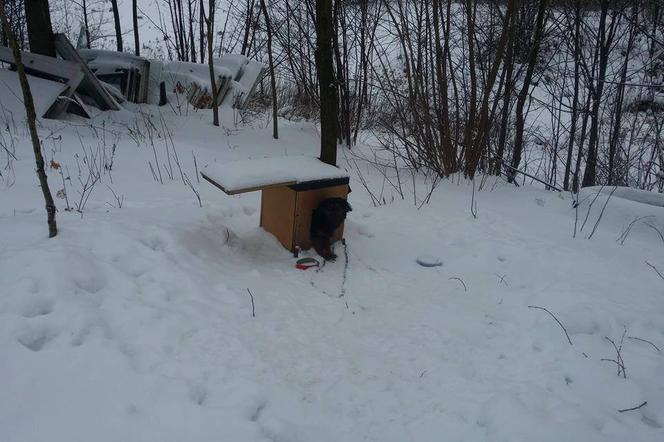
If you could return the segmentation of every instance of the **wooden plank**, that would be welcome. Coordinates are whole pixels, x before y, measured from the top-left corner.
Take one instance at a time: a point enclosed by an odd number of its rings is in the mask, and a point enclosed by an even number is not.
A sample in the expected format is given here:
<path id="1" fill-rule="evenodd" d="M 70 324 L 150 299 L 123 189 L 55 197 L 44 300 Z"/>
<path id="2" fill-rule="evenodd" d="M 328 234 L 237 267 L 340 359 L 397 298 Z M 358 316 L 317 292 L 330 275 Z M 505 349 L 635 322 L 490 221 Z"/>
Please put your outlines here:
<path id="1" fill-rule="evenodd" d="M 267 189 L 262 191 L 261 200 L 261 217 L 260 224 L 262 228 L 276 237 L 284 247 L 291 251 L 295 252 L 294 236 L 295 214 L 296 200 L 297 192 L 285 186 Z"/>
<path id="2" fill-rule="evenodd" d="M 66 60 L 70 61 L 79 65 L 83 75 L 83 79 L 80 84 L 80 88 L 84 93 L 92 98 L 101 110 L 120 110 L 119 106 L 115 100 L 101 84 L 75 49 L 64 34 L 55 34 L 55 43 L 56 49 L 59 55 Z"/>
<path id="3" fill-rule="evenodd" d="M 76 89 L 83 78 L 83 73 L 80 67 L 75 63 L 68 61 L 38 54 L 34 54 L 29 52 L 21 51 L 21 55 L 27 74 L 68 84 L 72 89 L 72 91 Z M 9 48 L 5 47 L 0 47 L 0 61 L 7 63 L 11 65 L 15 65 L 13 54 Z"/>
<path id="4" fill-rule="evenodd" d="M 296 184 L 296 181 L 288 181 L 280 183 L 274 183 L 266 185 L 257 186 L 239 189 L 235 189 L 230 191 L 224 188 L 224 187 L 208 176 L 205 173 L 201 172 L 202 177 L 213 185 L 221 190 L 225 193 L 229 195 L 233 195 L 250 192 L 269 189 L 285 187 Z"/>

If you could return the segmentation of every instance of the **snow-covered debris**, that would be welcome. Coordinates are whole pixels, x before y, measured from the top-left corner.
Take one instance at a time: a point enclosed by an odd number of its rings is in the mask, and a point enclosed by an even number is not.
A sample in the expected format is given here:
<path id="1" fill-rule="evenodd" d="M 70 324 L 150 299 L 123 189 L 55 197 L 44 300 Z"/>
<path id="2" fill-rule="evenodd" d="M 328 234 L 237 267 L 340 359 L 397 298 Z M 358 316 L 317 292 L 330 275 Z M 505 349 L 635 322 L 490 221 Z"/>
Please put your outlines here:
<path id="1" fill-rule="evenodd" d="M 187 62 L 173 61 L 165 63 L 159 68 L 160 72 L 160 81 L 166 82 L 166 88 L 171 92 L 185 95 L 190 104 L 197 108 L 211 108 L 213 101 L 209 67 L 206 65 Z M 232 75 L 229 70 L 218 66 L 214 66 L 215 78 L 217 90 L 215 95 L 217 98 L 217 103 L 220 105 L 230 86 L 232 79 Z M 153 61 L 153 65 L 161 62 Z"/>
<path id="2" fill-rule="evenodd" d="M 89 67 L 101 81 L 111 84 L 121 91 L 125 99 L 135 103 L 143 103 L 147 102 L 149 94 L 150 64 L 150 60 L 130 54 L 110 51 L 89 49 L 78 49 L 79 54 L 86 62 Z"/>
<path id="3" fill-rule="evenodd" d="M 234 73 L 234 79 L 226 96 L 223 101 L 224 104 L 239 108 L 244 108 L 247 102 L 254 93 L 255 89 L 265 73 L 266 68 L 264 64 L 240 55 L 229 54 L 219 59 L 215 60 L 215 63 L 228 68 Z"/>
<path id="4" fill-rule="evenodd" d="M 68 89 L 68 85 L 63 83 L 27 75 L 32 92 L 35 111 L 38 116 L 44 116 L 56 103 L 57 98 Z M 25 117 L 25 111 L 23 107 L 23 96 L 17 72 L 4 69 L 0 69 L 0 108 L 16 110 L 20 116 Z"/>

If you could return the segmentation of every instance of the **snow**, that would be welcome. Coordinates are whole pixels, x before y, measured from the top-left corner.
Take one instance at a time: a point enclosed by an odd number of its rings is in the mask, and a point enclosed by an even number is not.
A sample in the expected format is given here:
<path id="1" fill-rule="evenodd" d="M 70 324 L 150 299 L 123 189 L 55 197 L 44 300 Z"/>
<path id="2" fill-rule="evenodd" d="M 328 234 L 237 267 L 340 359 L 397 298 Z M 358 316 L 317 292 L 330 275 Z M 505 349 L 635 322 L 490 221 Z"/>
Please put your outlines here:
<path id="1" fill-rule="evenodd" d="M 351 176 L 353 210 L 346 223 L 348 270 L 341 244 L 335 246 L 339 259 L 317 270 L 299 271 L 291 254 L 259 227 L 259 193 L 227 196 L 195 176 L 201 170 L 236 172 L 237 185 L 252 185 L 268 177 L 307 179 L 320 174 L 312 167 L 319 139 L 311 124 L 280 121 L 280 140 L 272 140 L 267 117 L 235 125 L 238 113 L 223 108 L 221 129 L 211 126 L 211 112 L 190 110 L 187 115 L 148 105 L 134 107 L 136 114 L 104 112 L 88 121 L 72 116 L 70 121 L 41 120 L 39 129 L 46 155 L 63 166 L 47 170 L 53 194 L 65 185 L 71 207 L 78 202 L 89 164 L 106 164 L 83 212 L 65 211 L 65 200 L 57 197 L 59 236 L 49 239 L 27 131 L 17 127 L 24 114 L 12 108 L 15 124 L 1 112 L 4 140 L 14 139 L 16 157 L 7 173 L 4 149 L 0 151 L 0 375 L 0 441 L 382 441 L 662 441 L 664 432 L 664 354 L 664 326 L 664 282 L 646 262 L 664 272 L 664 241 L 646 223 L 634 223 L 623 243 L 617 240 L 636 216 L 664 230 L 664 208 L 612 197 L 599 219 L 607 195 L 584 190 L 575 210 L 572 196 L 526 186 L 515 188 L 489 177 L 482 190 L 475 189 L 476 219 L 469 211 L 474 186 L 458 176 L 440 183 L 428 203 L 417 209 L 428 193 L 427 180 L 410 172 L 376 168 L 373 152 L 363 145 L 339 152 L 341 168 L 329 176 Z M 606 336 L 618 343 L 625 332 L 622 351 L 627 377 L 617 376 L 616 353 Z M 423 269 L 414 259 L 424 254 L 439 258 L 446 265 Z M 241 161 L 264 174 L 240 183 Z M 551 315 L 528 306 L 545 307 L 565 325 L 573 346 Z M 256 318 L 252 318 L 249 289 L 255 300 Z M 188 184 L 201 194 L 202 208 Z M 640 410 L 617 412 L 646 402 Z M 292 175 L 293 168 L 311 175 Z"/>
<path id="2" fill-rule="evenodd" d="M 435 267 L 442 266 L 443 264 L 441 260 L 437 257 L 432 255 L 421 255 L 416 258 L 416 262 L 420 265 L 424 267 Z"/>
<path id="3" fill-rule="evenodd" d="M 347 178 L 348 174 L 343 170 L 327 164 L 312 156 L 294 155 L 293 156 L 271 157 L 260 158 L 229 162 L 221 164 L 209 164 L 202 170 L 203 174 L 218 184 L 228 193 L 239 193 L 248 189 L 253 190 L 260 187 L 265 187 L 283 184 L 288 185 L 321 180 Z"/>
<path id="4" fill-rule="evenodd" d="M 68 86 L 64 84 L 28 75 L 28 81 L 31 87 L 36 115 L 43 116 L 55 101 L 59 95 L 66 90 Z M 19 115 L 25 116 L 25 112 L 22 107 L 23 103 L 23 98 L 21 86 L 16 72 L 5 69 L 0 69 L 0 108 L 7 109 L 17 109 Z"/>
<path id="5" fill-rule="evenodd" d="M 612 194 L 613 197 L 621 198 L 640 203 L 660 207 L 664 207 L 664 194 L 657 193 L 639 189 L 617 186 L 594 186 L 592 187 L 584 188 L 584 192 L 593 193 L 600 192 L 604 194 Z"/>

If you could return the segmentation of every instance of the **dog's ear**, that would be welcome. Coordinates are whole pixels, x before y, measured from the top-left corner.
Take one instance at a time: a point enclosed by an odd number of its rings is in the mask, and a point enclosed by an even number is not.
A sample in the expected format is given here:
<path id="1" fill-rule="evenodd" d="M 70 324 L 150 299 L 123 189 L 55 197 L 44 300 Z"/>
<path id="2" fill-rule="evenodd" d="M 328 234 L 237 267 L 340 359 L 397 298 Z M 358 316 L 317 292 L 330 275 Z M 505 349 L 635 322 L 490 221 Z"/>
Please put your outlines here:
<path id="1" fill-rule="evenodd" d="M 345 204 L 345 210 L 346 212 L 350 212 L 352 211 L 352 207 L 348 202 L 347 200 L 344 200 Z"/>

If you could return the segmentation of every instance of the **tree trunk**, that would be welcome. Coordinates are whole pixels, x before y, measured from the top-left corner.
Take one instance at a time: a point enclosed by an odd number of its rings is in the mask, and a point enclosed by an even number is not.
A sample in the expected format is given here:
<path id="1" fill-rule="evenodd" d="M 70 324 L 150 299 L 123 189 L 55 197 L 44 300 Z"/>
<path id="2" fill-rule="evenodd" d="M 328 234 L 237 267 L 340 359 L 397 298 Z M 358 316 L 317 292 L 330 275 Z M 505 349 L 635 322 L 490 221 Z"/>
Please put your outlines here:
<path id="1" fill-rule="evenodd" d="M 208 16 L 206 20 L 207 29 L 208 55 L 208 63 L 210 75 L 213 112 L 213 126 L 219 126 L 219 113 L 217 99 L 217 90 L 213 59 L 213 52 L 214 38 L 213 34 L 214 28 L 215 0 L 209 0 Z"/>
<path id="2" fill-rule="evenodd" d="M 509 131 L 509 125 L 512 95 L 513 85 L 514 58 L 515 42 L 513 38 L 508 48 L 505 63 L 505 89 L 503 97 L 503 104 L 499 137 L 498 146 L 496 154 L 496 158 L 492 173 L 499 176 L 502 172 L 506 142 Z M 511 28 L 510 32 L 514 35 L 516 20 L 512 19 Z"/>
<path id="3" fill-rule="evenodd" d="M 250 39 L 252 24 L 253 12 L 255 0 L 247 0 L 246 5 L 246 14 L 244 28 L 244 34 L 242 42 L 241 51 L 241 55 L 247 55 L 249 50 L 250 42 L 249 44 Z"/>
<path id="4" fill-rule="evenodd" d="M 83 0 L 82 5 L 84 22 L 86 39 L 85 45 L 87 49 L 91 48 L 91 40 L 89 28 L 88 14 L 87 5 L 87 1 Z"/>
<path id="5" fill-rule="evenodd" d="M 509 182 L 513 182 L 515 178 L 516 170 L 518 170 L 520 164 L 523 148 L 523 138 L 525 121 L 524 110 L 525 103 L 529 92 L 533 74 L 539 52 L 540 44 L 544 31 L 547 0 L 539 0 L 537 20 L 531 49 L 529 54 L 527 70 L 523 82 L 522 87 L 517 99 L 516 112 L 515 135 L 515 140 L 513 150 L 512 162 L 508 177 Z"/>
<path id="6" fill-rule="evenodd" d="M 38 135 L 36 125 L 36 115 L 32 95 L 23 64 L 21 58 L 21 54 L 17 43 L 10 29 L 5 12 L 5 0 L 0 0 L 0 20 L 11 47 L 23 95 L 23 99 L 36 163 L 36 171 L 44 199 L 47 213 L 47 222 L 49 230 L 49 238 L 57 236 L 57 226 L 55 217 L 56 209 L 48 183 L 45 171 L 45 163 L 41 151 L 41 144 Z"/>
<path id="7" fill-rule="evenodd" d="M 111 0 L 111 3 L 114 20 L 115 32 L 116 36 L 117 52 L 123 52 L 123 46 L 121 29 L 119 13 L 118 9 L 117 0 Z"/>
<path id="8" fill-rule="evenodd" d="M 135 55 L 140 57 L 140 48 L 139 29 L 138 25 L 137 2 L 138 0 L 132 0 L 133 25 L 134 42 L 135 48 Z"/>
<path id="9" fill-rule="evenodd" d="M 205 20 L 204 11 L 204 4 L 203 0 L 199 0 L 199 51 L 201 55 L 201 63 L 205 63 L 206 41 L 206 37 L 204 27 Z M 221 54 L 218 55 L 221 56 Z"/>
<path id="10" fill-rule="evenodd" d="M 599 29 L 597 41 L 600 50 L 598 78 L 592 94 L 593 98 L 593 105 L 591 113 L 591 127 L 589 136 L 588 155 L 582 183 L 582 187 L 594 186 L 596 182 L 597 152 L 599 141 L 599 110 L 602 98 L 608 63 L 609 54 L 612 45 L 616 22 L 617 12 L 614 11 L 609 31 L 607 32 L 606 23 L 609 10 L 609 0 L 604 0 L 601 5 L 601 9 Z"/>
<path id="11" fill-rule="evenodd" d="M 317 41 L 316 61 L 318 74 L 320 93 L 321 146 L 320 159 L 324 162 L 336 166 L 337 152 L 337 92 L 333 62 L 333 17 L 332 0 L 316 0 L 316 13 L 317 25 L 316 29 Z"/>
<path id="12" fill-rule="evenodd" d="M 48 56 L 55 57 L 56 55 L 48 0 L 25 0 L 25 7 L 29 46 L 31 52 Z"/>
<path id="13" fill-rule="evenodd" d="M 445 39 L 444 48 L 441 44 L 441 35 L 440 31 L 441 25 L 442 3 L 434 2 L 433 7 L 433 21 L 435 41 L 435 61 L 436 81 L 439 85 L 440 103 L 438 115 L 439 122 L 438 127 L 443 165 L 445 174 L 448 175 L 456 171 L 456 155 L 452 146 L 451 138 L 449 129 L 448 86 L 447 80 L 446 61 L 447 52 L 449 49 L 449 31 L 451 16 L 446 15 L 447 25 L 443 25 Z"/>
<path id="14" fill-rule="evenodd" d="M 196 64 L 196 48 L 193 29 L 194 23 L 194 18 L 192 12 L 192 0 L 187 0 L 188 11 L 189 33 L 189 43 L 191 55 L 191 61 Z"/>
<path id="15" fill-rule="evenodd" d="M 273 138 L 278 140 L 278 107 L 277 100 L 276 81 L 274 69 L 272 46 L 272 28 L 270 19 L 266 5 L 264 0 L 260 0 L 262 10 L 266 26 L 267 36 L 267 46 L 269 66 L 270 77 L 272 93 L 273 124 Z"/>
<path id="16" fill-rule="evenodd" d="M 620 137 L 623 111 L 622 113 L 625 91 L 625 85 L 627 78 L 628 67 L 631 53 L 634 45 L 635 29 L 635 24 L 638 19 L 638 1 L 634 0 L 632 7 L 632 16 L 627 47 L 623 62 L 620 79 L 620 83 L 618 86 L 615 110 L 614 126 L 609 148 L 608 174 L 607 185 L 613 185 L 615 180 L 615 170 L 616 152 Z"/>
<path id="17" fill-rule="evenodd" d="M 565 191 L 569 190 L 569 184 L 573 151 L 576 132 L 579 96 L 580 78 L 580 68 L 581 46 L 580 36 L 581 14 L 581 0 L 575 0 L 575 11 L 574 46 L 575 50 L 574 59 L 574 93 L 572 105 L 571 126 L 570 130 L 567 157 L 567 161 L 565 167 L 563 188 Z"/>
<path id="18" fill-rule="evenodd" d="M 490 96 L 495 84 L 496 80 L 508 42 L 514 36 L 510 34 L 510 22 L 513 18 L 517 5 L 517 0 L 510 0 L 507 4 L 507 8 L 504 16 L 503 27 L 496 49 L 496 56 L 483 88 L 483 96 L 481 105 L 477 116 L 479 119 L 473 126 L 475 135 L 472 139 L 471 144 L 467 146 L 465 175 L 473 179 L 477 170 L 488 138 L 489 128 L 489 108 L 488 110 Z"/>

